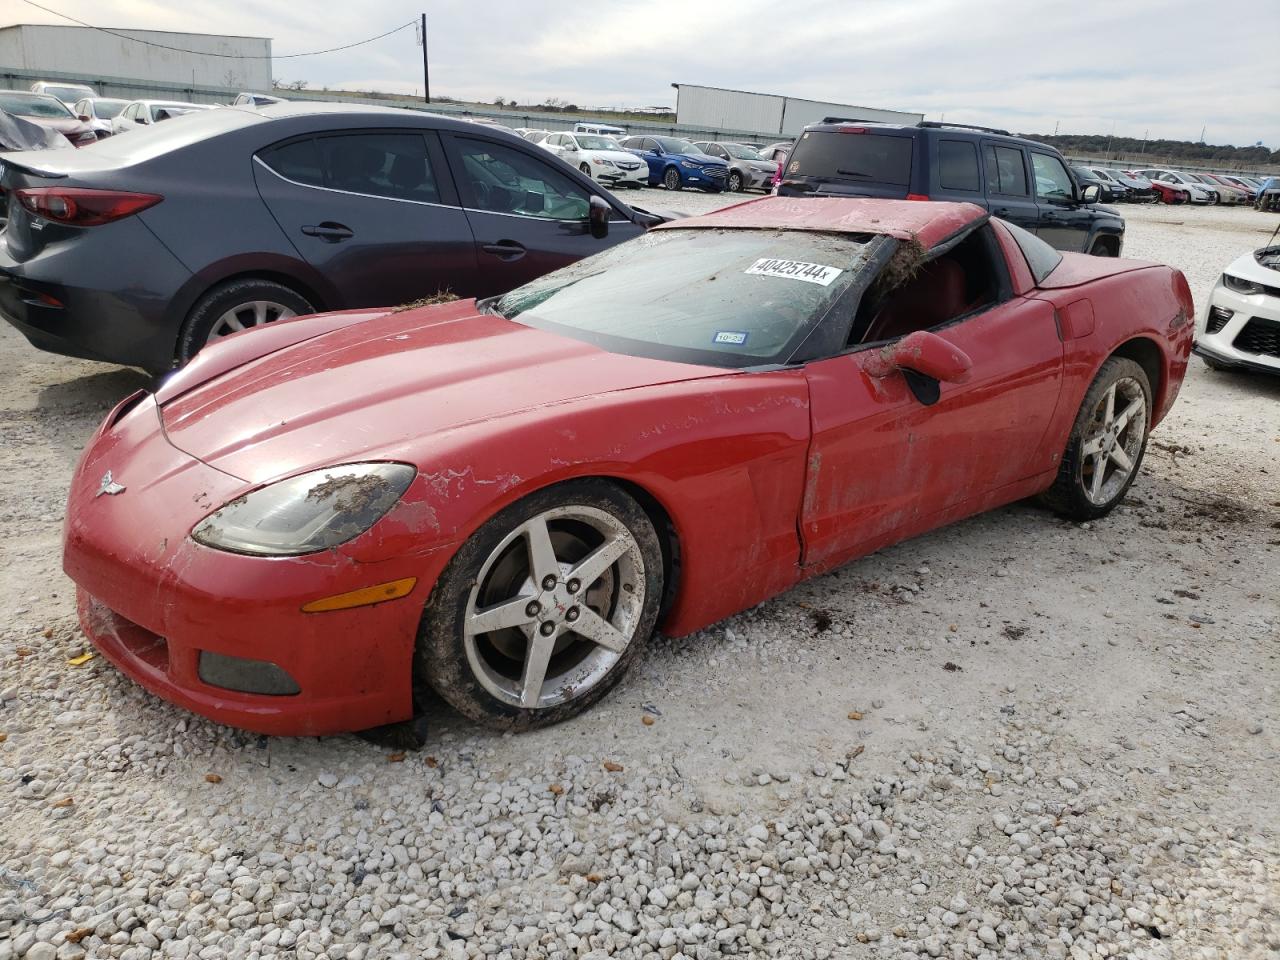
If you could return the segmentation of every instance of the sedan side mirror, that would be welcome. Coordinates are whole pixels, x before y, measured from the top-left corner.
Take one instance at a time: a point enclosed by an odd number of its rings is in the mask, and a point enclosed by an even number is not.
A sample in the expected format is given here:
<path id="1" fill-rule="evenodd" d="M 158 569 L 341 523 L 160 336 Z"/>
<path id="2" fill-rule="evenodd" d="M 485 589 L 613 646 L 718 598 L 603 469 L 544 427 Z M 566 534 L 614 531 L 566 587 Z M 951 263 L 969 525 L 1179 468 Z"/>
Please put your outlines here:
<path id="1" fill-rule="evenodd" d="M 1100 186 L 1097 184 L 1088 184 L 1081 189 L 1080 196 L 1081 202 L 1089 204 L 1098 202 L 1100 199 Z"/>
<path id="2" fill-rule="evenodd" d="M 962 350 L 937 335 L 927 331 L 916 331 L 870 354 L 862 366 L 871 377 L 882 378 L 901 371 L 918 400 L 927 406 L 937 402 L 940 394 L 939 384 L 943 382 L 960 384 L 968 381 L 971 375 L 972 361 Z"/>
<path id="3" fill-rule="evenodd" d="M 613 212 L 610 204 L 599 195 L 591 195 L 589 202 L 589 223 L 591 236 L 596 239 L 603 239 L 608 236 L 610 218 Z"/>
<path id="4" fill-rule="evenodd" d="M 144 124 L 147 122 L 146 118 L 140 116 L 134 118 L 135 123 L 140 124 Z"/>
<path id="5" fill-rule="evenodd" d="M 85 114 L 79 114 L 77 118 L 82 122 L 89 122 L 91 119 L 89 115 Z"/>

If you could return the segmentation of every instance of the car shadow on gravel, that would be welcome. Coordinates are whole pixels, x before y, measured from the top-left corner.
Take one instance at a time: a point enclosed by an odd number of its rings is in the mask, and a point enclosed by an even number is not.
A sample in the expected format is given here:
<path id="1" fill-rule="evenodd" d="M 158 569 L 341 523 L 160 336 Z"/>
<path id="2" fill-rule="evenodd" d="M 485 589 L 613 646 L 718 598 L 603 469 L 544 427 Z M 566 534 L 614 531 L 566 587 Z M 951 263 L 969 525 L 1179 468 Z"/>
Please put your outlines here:
<path id="1" fill-rule="evenodd" d="M 1280 375 L 1271 375 L 1243 370 L 1226 369 L 1221 371 L 1213 370 L 1205 370 L 1209 381 L 1254 397 L 1260 397 L 1272 400 L 1280 400 Z"/>
<path id="2" fill-rule="evenodd" d="M 136 369 L 120 367 L 50 384 L 42 388 L 38 394 L 37 405 L 39 409 L 65 411 L 89 408 L 109 409 L 121 400 L 140 389 L 154 390 L 158 384 L 157 378 Z"/>

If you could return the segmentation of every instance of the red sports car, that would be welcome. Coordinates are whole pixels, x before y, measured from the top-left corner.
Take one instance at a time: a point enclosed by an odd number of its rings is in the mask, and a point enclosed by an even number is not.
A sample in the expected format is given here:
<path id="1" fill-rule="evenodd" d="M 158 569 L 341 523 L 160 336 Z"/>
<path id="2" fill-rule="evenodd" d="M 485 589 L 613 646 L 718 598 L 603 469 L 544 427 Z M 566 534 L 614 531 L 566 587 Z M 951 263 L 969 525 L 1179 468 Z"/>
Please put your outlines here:
<path id="1" fill-rule="evenodd" d="M 157 389 L 122 401 L 89 443 L 71 486 L 63 565 L 78 587 L 82 626 L 107 659 L 156 694 L 219 721 L 272 734 L 323 734 L 410 719 L 416 690 L 431 688 L 468 717 L 518 730 L 565 719 L 599 700 L 637 658 L 654 629 L 684 636 L 860 555 L 972 514 L 1033 495 L 1071 519 L 1100 518 L 1120 501 L 1139 469 L 1149 431 L 1168 413 L 1182 382 L 1192 341 L 1193 302 L 1183 274 L 1163 265 L 1058 252 L 1034 236 L 966 204 L 860 199 L 765 198 L 671 224 L 489 301 L 312 316 L 225 338 Z"/>
<path id="2" fill-rule="evenodd" d="M 1190 194 L 1188 190 L 1163 181 L 1151 179 L 1151 185 L 1157 194 L 1157 201 L 1169 205 L 1176 205 L 1190 202 Z"/>

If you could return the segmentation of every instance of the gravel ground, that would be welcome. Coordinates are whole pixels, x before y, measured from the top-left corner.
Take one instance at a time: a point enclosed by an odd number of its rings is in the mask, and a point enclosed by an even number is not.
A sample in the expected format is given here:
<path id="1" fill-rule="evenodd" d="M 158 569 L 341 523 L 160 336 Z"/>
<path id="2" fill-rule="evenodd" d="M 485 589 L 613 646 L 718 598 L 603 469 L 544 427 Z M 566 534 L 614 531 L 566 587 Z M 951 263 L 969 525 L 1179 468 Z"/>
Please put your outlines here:
<path id="1" fill-rule="evenodd" d="M 630 679 L 585 718 L 517 738 L 479 730 L 441 708 L 432 715 L 432 744 L 406 757 L 356 738 L 261 739 L 203 721 L 145 695 L 100 659 L 69 664 L 85 648 L 57 552 L 67 479 L 79 449 L 110 404 L 146 381 L 137 372 L 38 354 L 7 327 L 0 329 L 0 479 L 0 960 L 96 957 L 305 958 L 710 958 L 724 955 L 811 958 L 1280 958 L 1280 600 L 1280 379 L 1213 373 L 1195 361 L 1176 409 L 1156 435 L 1128 503 L 1099 524 L 1069 524 L 1029 505 L 1014 505 L 871 556 L 686 640 L 657 640 Z M 1277 219 L 1247 210 L 1129 208 L 1128 254 L 1179 265 L 1201 302 L 1222 265 L 1265 240 Z M 642 201 L 700 212 L 725 203 L 721 197 L 648 193 Z"/>

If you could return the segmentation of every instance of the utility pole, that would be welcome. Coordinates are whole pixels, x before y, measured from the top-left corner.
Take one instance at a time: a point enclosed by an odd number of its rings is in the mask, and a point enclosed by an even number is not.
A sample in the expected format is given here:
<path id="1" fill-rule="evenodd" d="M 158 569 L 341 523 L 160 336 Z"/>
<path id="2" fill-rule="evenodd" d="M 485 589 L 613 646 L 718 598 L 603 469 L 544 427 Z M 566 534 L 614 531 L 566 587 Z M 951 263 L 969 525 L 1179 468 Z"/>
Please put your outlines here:
<path id="1" fill-rule="evenodd" d="M 1060 121 L 1055 121 L 1054 135 L 1055 137 L 1058 135 L 1059 125 Z"/>
<path id="2" fill-rule="evenodd" d="M 426 105 L 431 103 L 429 83 L 427 32 L 426 13 L 421 14 L 420 33 L 420 41 L 423 52 L 424 98 Z"/>

